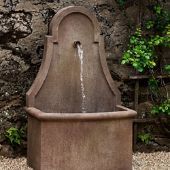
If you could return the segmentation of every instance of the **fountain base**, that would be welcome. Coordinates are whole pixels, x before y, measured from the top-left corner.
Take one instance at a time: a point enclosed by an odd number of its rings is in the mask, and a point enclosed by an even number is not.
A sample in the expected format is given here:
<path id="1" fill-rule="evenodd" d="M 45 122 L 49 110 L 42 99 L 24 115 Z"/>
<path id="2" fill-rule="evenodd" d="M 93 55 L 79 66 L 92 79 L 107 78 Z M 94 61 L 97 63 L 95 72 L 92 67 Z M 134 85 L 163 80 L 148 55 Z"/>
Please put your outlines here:
<path id="1" fill-rule="evenodd" d="M 28 145 L 28 165 L 36 170 L 83 170 L 109 170 L 111 169 L 116 170 L 120 169 L 125 170 L 131 170 L 132 168 L 132 118 L 137 113 L 132 110 L 130 110 L 121 106 L 118 106 L 118 111 L 114 112 L 96 113 L 66 113 L 62 114 L 54 113 L 44 113 L 34 108 L 28 108 L 26 109 L 29 114 L 28 121 L 28 135 L 29 140 Z"/>

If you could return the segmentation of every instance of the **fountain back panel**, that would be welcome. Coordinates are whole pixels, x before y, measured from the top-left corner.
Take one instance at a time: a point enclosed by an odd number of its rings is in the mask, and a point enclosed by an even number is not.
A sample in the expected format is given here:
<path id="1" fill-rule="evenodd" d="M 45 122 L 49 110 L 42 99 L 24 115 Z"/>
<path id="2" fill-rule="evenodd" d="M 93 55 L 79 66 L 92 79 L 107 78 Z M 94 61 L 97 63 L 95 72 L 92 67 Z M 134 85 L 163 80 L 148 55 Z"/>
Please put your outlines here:
<path id="1" fill-rule="evenodd" d="M 27 105 L 26 109 L 29 114 L 28 119 L 28 164 L 36 170 L 90 170 L 131 169 L 132 155 L 131 151 L 132 125 L 132 118 L 137 113 L 121 106 L 120 105 L 120 94 L 113 81 L 107 67 L 105 56 L 103 39 L 100 35 L 100 30 L 96 18 L 92 16 L 88 10 L 82 7 L 68 7 L 61 10 L 54 16 L 50 25 L 50 32 L 45 41 L 44 57 L 38 74 L 31 88 L 27 93 Z"/>

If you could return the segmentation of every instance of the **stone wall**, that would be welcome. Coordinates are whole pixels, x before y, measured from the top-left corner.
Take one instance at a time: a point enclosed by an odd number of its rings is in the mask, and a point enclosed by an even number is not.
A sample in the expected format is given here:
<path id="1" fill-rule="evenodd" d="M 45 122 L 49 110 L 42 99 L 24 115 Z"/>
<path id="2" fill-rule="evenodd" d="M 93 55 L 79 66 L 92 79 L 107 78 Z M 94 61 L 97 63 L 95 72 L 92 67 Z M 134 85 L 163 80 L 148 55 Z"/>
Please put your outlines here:
<path id="1" fill-rule="evenodd" d="M 105 42 L 105 47 L 107 56 L 108 64 L 114 80 L 116 80 L 123 94 L 124 103 L 128 106 L 133 106 L 133 86 L 131 84 L 125 84 L 122 80 L 134 71 L 129 66 L 121 66 L 119 63 L 123 52 L 126 48 L 130 31 L 130 25 L 135 26 L 139 21 L 138 1 L 134 1 L 129 0 L 123 13 L 118 3 L 114 0 L 0 0 L 0 148 L 1 152 L 6 153 L 6 150 L 2 148 L 1 144 L 6 144 L 4 133 L 7 129 L 13 126 L 20 128 L 26 125 L 26 114 L 23 108 L 25 105 L 25 94 L 31 85 L 38 71 L 42 58 L 44 37 L 48 32 L 48 26 L 51 19 L 58 10 L 64 7 L 72 5 L 80 6 L 84 6 L 90 10 L 97 18 L 101 27 L 101 34 L 103 35 Z M 146 17 L 150 15 L 144 11 Z"/>

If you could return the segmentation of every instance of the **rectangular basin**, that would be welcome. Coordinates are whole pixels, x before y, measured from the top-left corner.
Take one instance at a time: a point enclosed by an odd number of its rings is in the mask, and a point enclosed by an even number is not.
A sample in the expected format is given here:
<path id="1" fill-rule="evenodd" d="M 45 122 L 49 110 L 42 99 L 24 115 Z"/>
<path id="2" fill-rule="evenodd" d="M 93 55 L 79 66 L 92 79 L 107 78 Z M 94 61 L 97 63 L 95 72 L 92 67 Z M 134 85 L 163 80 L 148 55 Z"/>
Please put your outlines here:
<path id="1" fill-rule="evenodd" d="M 28 151 L 27 155 L 28 165 L 36 170 L 132 170 L 132 120 L 136 113 L 135 111 L 126 108 L 122 106 L 117 106 L 117 111 L 113 112 L 85 113 L 45 113 L 35 108 L 31 107 L 27 107 L 26 110 L 29 114 L 28 115 Z"/>

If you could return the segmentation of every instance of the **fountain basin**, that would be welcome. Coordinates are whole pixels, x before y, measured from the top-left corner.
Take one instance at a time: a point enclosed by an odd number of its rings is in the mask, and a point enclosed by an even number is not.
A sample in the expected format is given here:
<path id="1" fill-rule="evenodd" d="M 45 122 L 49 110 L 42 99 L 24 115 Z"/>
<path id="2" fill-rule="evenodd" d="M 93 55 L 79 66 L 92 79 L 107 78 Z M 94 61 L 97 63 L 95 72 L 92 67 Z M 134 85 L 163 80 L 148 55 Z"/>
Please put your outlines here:
<path id="1" fill-rule="evenodd" d="M 116 107 L 118 111 L 112 112 L 90 113 L 45 113 L 35 108 L 31 107 L 27 107 L 26 110 L 29 114 L 28 119 L 28 136 L 29 140 L 28 145 L 28 165 L 36 170 L 83 170 L 128 170 L 132 169 L 132 119 L 136 114 L 136 112 L 119 105 Z"/>

